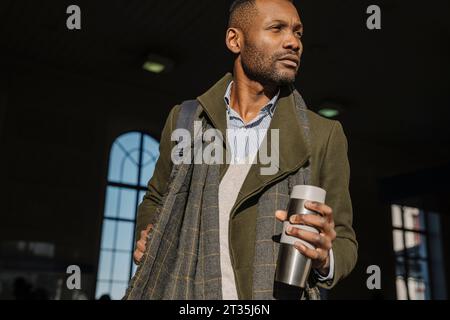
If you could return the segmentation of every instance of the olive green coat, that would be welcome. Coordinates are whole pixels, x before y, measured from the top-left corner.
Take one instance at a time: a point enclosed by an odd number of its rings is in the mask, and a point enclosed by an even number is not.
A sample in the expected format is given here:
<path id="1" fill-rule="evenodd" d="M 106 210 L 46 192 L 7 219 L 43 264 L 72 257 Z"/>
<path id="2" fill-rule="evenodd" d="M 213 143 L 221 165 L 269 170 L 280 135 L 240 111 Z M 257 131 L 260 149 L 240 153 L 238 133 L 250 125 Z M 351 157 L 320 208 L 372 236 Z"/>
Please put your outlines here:
<path id="1" fill-rule="evenodd" d="M 275 128 L 279 129 L 280 145 L 279 171 L 273 175 L 260 175 L 260 164 L 253 164 L 239 193 L 230 215 L 230 253 L 235 275 L 239 299 L 251 299 L 252 279 L 257 209 L 257 198 L 265 186 L 278 182 L 297 170 L 305 164 L 309 157 L 311 161 L 311 183 L 327 190 L 326 202 L 333 210 L 337 237 L 333 244 L 334 259 L 335 263 L 333 280 L 319 285 L 329 289 L 352 271 L 357 259 L 357 243 L 352 226 L 352 208 L 349 190 L 349 182 L 350 170 L 347 155 L 347 141 L 341 125 L 338 121 L 326 119 L 309 110 L 308 111 L 311 141 L 311 151 L 306 142 L 296 116 L 294 116 L 295 108 L 293 97 L 288 89 L 283 87 L 269 129 Z M 171 157 L 171 150 L 174 145 L 170 138 L 171 134 L 176 127 L 179 104 L 171 110 L 163 130 L 160 143 L 160 156 L 157 162 L 153 176 L 148 184 L 148 191 L 139 207 L 137 220 L 136 235 L 149 224 L 157 222 L 156 208 L 162 205 L 161 201 L 166 189 L 172 166 Z M 232 79 L 232 74 L 227 74 L 205 93 L 197 98 L 214 127 L 220 130 L 225 140 L 227 127 L 224 97 L 226 87 Z M 226 173 L 227 163 L 221 166 L 221 177 Z"/>

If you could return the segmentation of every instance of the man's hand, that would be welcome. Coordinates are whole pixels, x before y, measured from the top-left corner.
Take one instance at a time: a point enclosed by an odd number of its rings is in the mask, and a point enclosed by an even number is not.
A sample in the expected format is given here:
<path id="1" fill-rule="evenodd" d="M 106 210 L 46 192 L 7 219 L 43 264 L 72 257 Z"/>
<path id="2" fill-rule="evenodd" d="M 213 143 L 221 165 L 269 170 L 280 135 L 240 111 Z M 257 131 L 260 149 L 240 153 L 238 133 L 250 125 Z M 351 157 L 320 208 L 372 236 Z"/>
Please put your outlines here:
<path id="1" fill-rule="evenodd" d="M 332 243 L 336 237 L 335 226 L 332 209 L 327 205 L 309 201 L 305 201 L 305 208 L 319 213 L 319 215 L 307 214 L 308 215 L 296 214 L 291 216 L 289 220 L 291 224 L 301 224 L 314 227 L 319 230 L 319 234 L 294 227 L 291 230 L 287 229 L 287 234 L 303 240 L 313 245 L 317 249 L 312 249 L 307 247 L 300 242 L 296 242 L 294 245 L 302 254 L 312 259 L 312 267 L 318 271 L 321 275 L 327 275 L 329 271 L 330 263 L 329 251 L 332 247 Z M 276 210 L 276 218 L 281 221 L 285 221 L 287 218 L 287 212 L 283 210 Z"/>
<path id="2" fill-rule="evenodd" d="M 141 231 L 140 235 L 140 239 L 138 240 L 136 244 L 136 248 L 134 252 L 133 257 L 135 264 L 139 264 L 141 260 L 146 248 L 147 238 L 150 231 L 153 227 L 153 225 L 149 224 L 145 230 Z"/>

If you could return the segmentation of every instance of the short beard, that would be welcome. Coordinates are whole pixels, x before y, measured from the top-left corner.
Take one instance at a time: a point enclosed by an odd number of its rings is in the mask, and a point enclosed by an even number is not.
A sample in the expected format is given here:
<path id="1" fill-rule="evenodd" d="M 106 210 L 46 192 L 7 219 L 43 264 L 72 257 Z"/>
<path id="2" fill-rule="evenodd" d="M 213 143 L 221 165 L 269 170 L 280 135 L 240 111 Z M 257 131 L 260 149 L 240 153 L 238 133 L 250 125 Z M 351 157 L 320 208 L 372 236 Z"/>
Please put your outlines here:
<path id="1" fill-rule="evenodd" d="M 244 51 L 241 54 L 241 63 L 244 71 L 247 77 L 264 85 L 268 85 L 283 86 L 292 84 L 295 80 L 295 75 L 293 76 L 277 71 L 276 64 L 279 58 L 275 55 L 272 56 L 265 59 L 263 53 L 252 44 L 246 43 Z"/>

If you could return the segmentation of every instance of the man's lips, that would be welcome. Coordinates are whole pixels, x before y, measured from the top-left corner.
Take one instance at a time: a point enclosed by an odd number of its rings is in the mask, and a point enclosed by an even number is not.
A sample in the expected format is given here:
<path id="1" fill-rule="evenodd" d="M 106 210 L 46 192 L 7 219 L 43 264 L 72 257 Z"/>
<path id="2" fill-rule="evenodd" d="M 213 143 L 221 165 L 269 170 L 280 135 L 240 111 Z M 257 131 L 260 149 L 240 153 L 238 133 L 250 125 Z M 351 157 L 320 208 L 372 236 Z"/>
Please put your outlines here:
<path id="1" fill-rule="evenodd" d="M 293 67 L 297 67 L 299 64 L 299 59 L 296 57 L 292 56 L 288 56 L 286 57 L 280 58 L 279 61 L 283 62 L 285 64 Z"/>

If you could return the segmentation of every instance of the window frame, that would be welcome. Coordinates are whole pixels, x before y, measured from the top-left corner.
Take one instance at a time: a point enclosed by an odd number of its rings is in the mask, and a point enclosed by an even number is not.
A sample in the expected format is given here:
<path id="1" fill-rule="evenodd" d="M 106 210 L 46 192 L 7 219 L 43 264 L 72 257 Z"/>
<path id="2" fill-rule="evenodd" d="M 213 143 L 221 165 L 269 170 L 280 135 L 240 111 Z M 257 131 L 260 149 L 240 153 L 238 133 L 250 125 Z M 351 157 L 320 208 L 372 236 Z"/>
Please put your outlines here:
<path id="1" fill-rule="evenodd" d="M 134 219 L 125 218 L 120 216 L 120 207 L 116 209 L 116 216 L 108 216 L 106 211 L 108 198 L 105 196 L 100 235 L 100 244 L 95 285 L 95 299 L 105 294 L 109 294 L 112 299 L 113 287 L 114 284 L 128 284 L 137 267 L 135 265 L 133 259 L 133 252 L 135 245 L 136 237 L 135 233 L 138 208 L 142 200 L 142 193 L 147 192 L 147 185 L 143 185 L 143 176 L 144 154 L 148 151 L 150 156 L 150 163 L 152 162 L 156 165 L 159 154 L 159 141 L 147 133 L 140 131 L 129 131 L 123 133 L 116 137 L 110 147 L 108 159 L 108 169 L 107 173 L 105 195 L 107 194 L 111 188 L 118 188 L 119 192 L 125 190 L 131 190 L 135 192 L 134 215 Z M 112 160 L 112 151 L 117 144 L 124 154 L 121 160 L 124 164 L 128 157 L 132 160 L 131 153 L 137 149 L 135 148 L 127 150 L 127 148 L 120 143 L 120 139 L 128 134 L 134 133 L 138 134 L 138 160 L 135 164 L 137 167 L 137 179 L 135 184 L 131 183 L 112 181 L 110 175 Z M 128 280 L 120 280 L 114 277 L 115 258 L 117 253 L 125 253 L 130 254 L 131 251 L 131 256 L 129 268 Z M 130 245 L 130 250 L 119 249 L 117 242 L 119 235 L 118 231 L 120 222 L 132 223 L 132 241 Z M 103 248 L 103 227 L 106 221 L 110 221 L 114 223 L 113 240 L 112 248 Z M 111 252 L 110 268 L 107 279 L 103 278 L 103 274 L 101 274 L 100 266 L 103 252 Z M 157 143 L 158 145 L 148 150 L 145 149 L 145 140 L 147 137 Z M 100 284 L 106 284 L 107 288 L 106 292 L 96 292 Z M 120 169 L 121 171 L 120 180 L 124 180 L 124 165 L 121 164 Z"/>
<path id="2" fill-rule="evenodd" d="M 401 254 L 399 254 L 394 250 L 395 263 L 396 267 L 395 274 L 395 279 L 400 276 L 397 273 L 397 257 L 403 257 L 403 270 L 404 272 L 401 276 L 406 292 L 406 299 L 411 301 L 411 295 L 408 282 L 410 277 L 410 262 L 416 262 L 421 261 L 426 263 L 427 271 L 428 288 L 426 290 L 429 294 L 429 299 L 433 301 L 433 287 L 432 266 L 430 254 L 430 234 L 428 226 L 428 214 L 425 210 L 418 208 L 413 208 L 419 210 L 419 214 L 423 214 L 423 229 L 413 229 L 405 227 L 405 208 L 410 206 L 398 204 L 391 204 L 391 215 L 393 218 L 394 213 L 392 206 L 398 206 L 400 210 L 401 226 L 395 226 L 392 222 L 392 233 L 394 238 L 394 231 L 400 231 L 402 235 L 402 245 L 403 249 Z M 425 243 L 426 253 L 425 257 L 415 256 L 410 256 L 406 247 L 407 241 L 406 236 L 408 232 L 414 234 L 418 234 L 425 239 Z M 427 300 L 426 292 L 423 300 Z M 398 300 L 398 292 L 396 292 L 397 298 Z"/>

